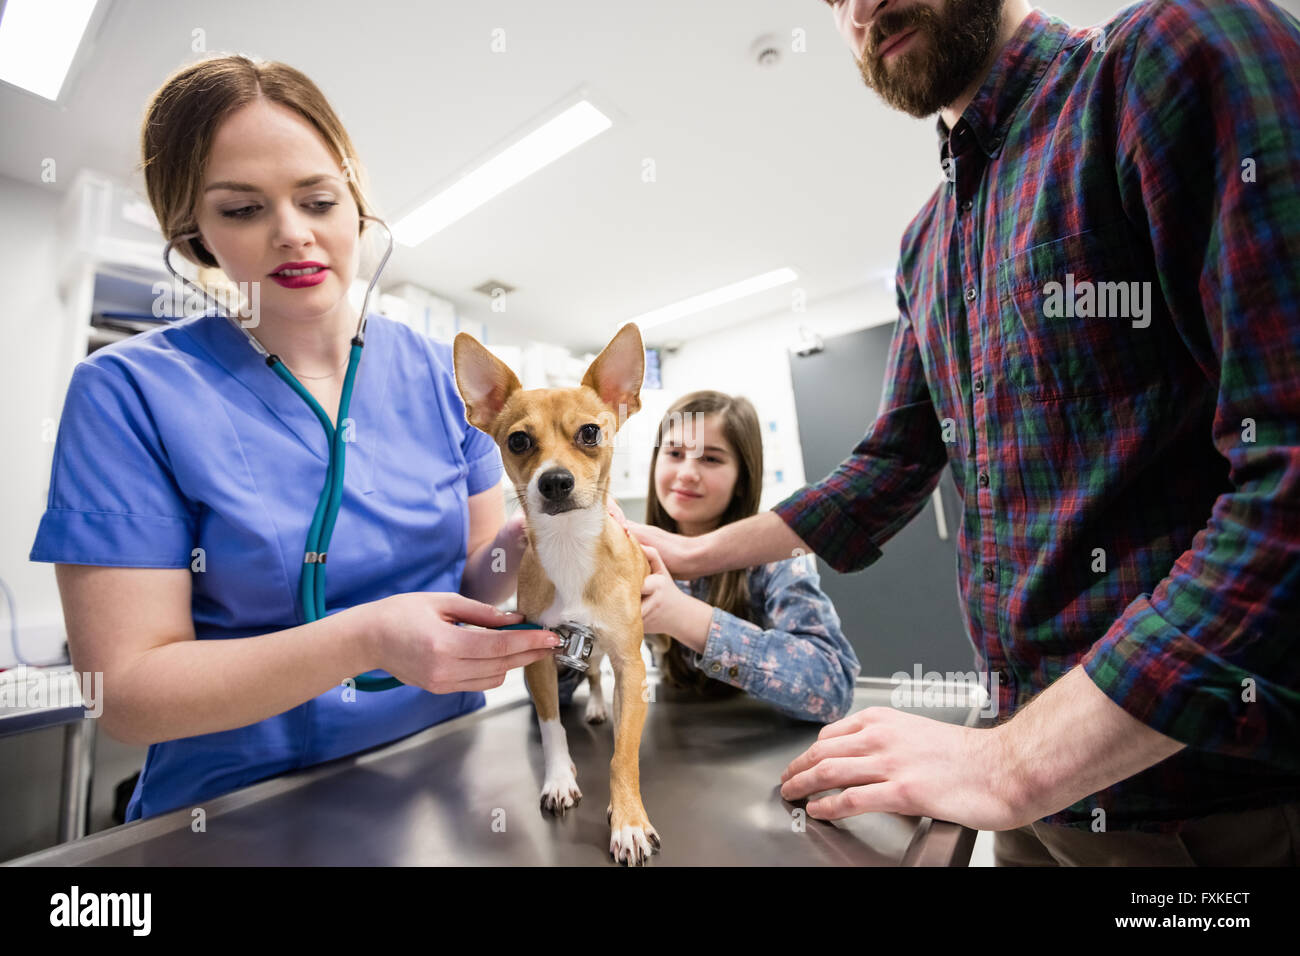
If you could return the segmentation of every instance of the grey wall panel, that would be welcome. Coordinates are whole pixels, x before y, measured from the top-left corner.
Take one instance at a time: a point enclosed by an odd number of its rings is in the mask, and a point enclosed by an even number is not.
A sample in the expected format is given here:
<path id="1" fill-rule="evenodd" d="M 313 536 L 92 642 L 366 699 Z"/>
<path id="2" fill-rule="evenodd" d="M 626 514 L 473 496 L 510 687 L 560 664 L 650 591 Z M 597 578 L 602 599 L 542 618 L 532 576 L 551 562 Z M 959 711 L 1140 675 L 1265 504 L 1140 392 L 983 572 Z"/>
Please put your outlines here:
<path id="1" fill-rule="evenodd" d="M 973 654 L 960 613 L 956 589 L 956 537 L 961 517 L 960 502 L 950 472 L 946 468 L 940 485 L 948 540 L 939 538 L 936 509 L 933 501 L 885 545 L 883 558 L 862 572 L 843 576 L 818 559 L 824 589 L 833 600 L 862 665 L 863 676 L 887 677 L 897 671 L 912 673 L 917 663 L 925 670 L 965 672 L 971 670 Z M 806 480 L 813 484 L 836 468 L 867 432 L 879 404 L 893 323 L 825 340 L 825 350 L 812 355 L 790 357 Z"/>

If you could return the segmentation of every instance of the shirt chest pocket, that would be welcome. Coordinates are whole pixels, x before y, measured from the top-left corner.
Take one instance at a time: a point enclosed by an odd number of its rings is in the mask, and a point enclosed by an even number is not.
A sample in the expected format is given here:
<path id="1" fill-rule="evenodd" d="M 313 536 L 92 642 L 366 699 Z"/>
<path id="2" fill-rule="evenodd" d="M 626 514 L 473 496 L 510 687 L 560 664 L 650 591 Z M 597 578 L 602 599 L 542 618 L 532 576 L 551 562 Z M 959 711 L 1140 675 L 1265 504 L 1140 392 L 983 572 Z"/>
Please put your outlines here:
<path id="1" fill-rule="evenodd" d="M 1037 402 L 1053 402 L 1093 396 L 1124 395 L 1142 391 L 1163 379 L 1169 325 L 1163 302 L 1143 250 L 1134 245 L 1122 228 L 1114 227 L 1093 230 L 1040 244 L 999 263 L 997 277 L 1001 366 L 1013 389 Z"/>

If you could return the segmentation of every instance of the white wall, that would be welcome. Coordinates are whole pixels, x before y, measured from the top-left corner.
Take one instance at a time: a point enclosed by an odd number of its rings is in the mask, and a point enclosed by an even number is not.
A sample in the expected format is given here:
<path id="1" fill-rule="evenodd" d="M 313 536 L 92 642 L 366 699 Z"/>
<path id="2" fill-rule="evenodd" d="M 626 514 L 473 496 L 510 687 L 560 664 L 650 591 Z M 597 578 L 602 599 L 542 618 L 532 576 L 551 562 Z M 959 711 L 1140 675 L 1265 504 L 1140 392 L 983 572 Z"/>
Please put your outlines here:
<path id="1" fill-rule="evenodd" d="M 880 324 L 891 323 L 898 317 L 892 281 L 880 281 L 808 304 L 805 312 L 781 311 L 686 341 L 675 353 L 664 355 L 663 374 L 665 389 L 673 399 L 695 389 L 712 389 L 745 396 L 754 404 L 764 431 L 765 483 L 759 508 L 766 509 L 800 488 L 807 481 L 821 479 L 821 475 L 805 476 L 790 369 L 790 349 L 800 341 L 800 326 L 824 339 Z M 775 481 L 777 468 L 782 472 L 782 482 Z M 873 396 L 869 406 L 874 409 L 878 396 Z M 864 434 L 870 422 L 863 421 Z M 775 433 L 768 430 L 775 421 Z"/>
<path id="2" fill-rule="evenodd" d="M 27 559 L 47 497 L 50 466 L 57 424 L 71 368 L 84 354 L 85 336 L 72 334 L 88 322 L 89 315 L 73 317 L 60 299 L 55 262 L 60 195 L 51 187 L 34 186 L 0 175 L 0 293 L 5 335 L 17 348 L 0 349 L 0 394 L 9 413 L 0 418 L 0 438 L 6 453 L 0 483 L 7 506 L 0 517 L 0 576 L 15 596 L 22 654 L 30 661 L 47 661 L 59 655 L 63 639 L 62 616 L 52 565 L 32 563 Z M 766 478 L 761 507 L 767 508 L 817 476 L 804 476 L 788 353 L 800 339 L 800 327 L 825 339 L 896 318 L 892 280 L 877 282 L 808 304 L 804 312 L 785 311 L 762 316 L 685 341 L 674 353 L 663 352 L 663 392 L 644 395 L 644 410 L 630 421 L 622 443 L 619 491 L 644 493 L 654 428 L 669 403 L 686 392 L 707 387 L 750 398 L 764 428 Z M 18 663 L 10 647 L 7 618 L 0 631 L 0 667 Z"/>
<path id="3" fill-rule="evenodd" d="M 27 561 L 45 505 L 56 429 L 71 367 L 69 326 L 59 299 L 55 272 L 57 220 L 61 199 L 54 186 L 34 186 L 0 174 L 0 314 L 0 327 L 7 347 L 0 348 L 0 400 L 7 413 L 0 417 L 0 446 L 3 450 L 3 465 L 0 469 L 0 494 L 5 505 L 0 511 L 0 576 L 14 595 L 22 654 L 30 662 L 46 662 L 60 655 L 63 639 L 61 607 L 51 565 Z M 17 664 L 11 648 L 8 611 L 0 609 L 0 667 Z"/>

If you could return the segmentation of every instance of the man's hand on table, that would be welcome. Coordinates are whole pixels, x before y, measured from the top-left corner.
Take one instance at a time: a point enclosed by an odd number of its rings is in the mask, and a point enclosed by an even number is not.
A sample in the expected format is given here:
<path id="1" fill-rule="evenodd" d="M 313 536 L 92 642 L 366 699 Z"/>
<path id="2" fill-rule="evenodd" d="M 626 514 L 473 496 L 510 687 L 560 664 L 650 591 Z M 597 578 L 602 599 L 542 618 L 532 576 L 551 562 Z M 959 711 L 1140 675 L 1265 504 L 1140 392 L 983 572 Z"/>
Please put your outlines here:
<path id="1" fill-rule="evenodd" d="M 885 707 L 869 707 L 823 728 L 816 743 L 791 763 L 782 777 L 781 796 L 790 801 L 818 792 L 844 787 L 844 791 L 808 803 L 808 814 L 829 821 L 873 810 L 927 816 L 985 830 L 1012 829 L 1038 820 L 1168 758 L 1186 746 L 1135 719 L 1100 690 L 1081 666 L 1076 666 L 1040 693 L 1010 720 L 993 728 L 967 728 Z"/>
<path id="2" fill-rule="evenodd" d="M 822 820 L 836 820 L 866 812 L 890 812 L 952 821 L 983 830 L 1008 830 L 1036 818 L 1023 819 L 1022 803 L 1004 746 L 1003 727 L 984 729 L 964 727 L 883 706 L 874 706 L 858 711 L 821 729 L 818 741 L 791 763 L 782 776 L 781 797 L 791 801 L 819 792 L 844 788 L 840 793 L 828 794 L 807 804 L 808 815 Z"/>

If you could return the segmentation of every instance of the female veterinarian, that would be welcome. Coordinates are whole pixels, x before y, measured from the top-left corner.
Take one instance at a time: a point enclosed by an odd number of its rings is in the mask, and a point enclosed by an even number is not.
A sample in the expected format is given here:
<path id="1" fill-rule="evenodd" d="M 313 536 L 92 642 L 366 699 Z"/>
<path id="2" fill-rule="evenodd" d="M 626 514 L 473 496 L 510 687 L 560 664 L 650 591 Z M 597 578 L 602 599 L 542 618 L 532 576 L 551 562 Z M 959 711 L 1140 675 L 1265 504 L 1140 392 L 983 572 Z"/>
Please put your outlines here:
<path id="1" fill-rule="evenodd" d="M 668 683 L 713 698 L 745 692 L 798 719 L 822 722 L 839 720 L 850 712 L 859 664 L 830 600 L 821 589 L 811 554 L 684 582 L 679 589 L 655 549 L 645 547 L 653 569 L 643 586 L 642 613 L 647 640 Z M 761 430 L 751 402 L 711 390 L 688 393 L 672 405 L 659 424 L 650 472 L 646 524 L 691 537 L 758 513 L 763 470 Z M 582 678 L 576 671 L 564 671 L 560 680 L 561 699 L 567 701 Z"/>
<path id="2" fill-rule="evenodd" d="M 69 385 L 55 449 L 49 497 L 30 559 L 55 563 L 75 668 L 104 673 L 106 733 L 150 748 L 126 815 L 132 821 L 216 796 L 261 779 L 389 742 L 483 705 L 482 689 L 500 685 L 507 670 L 552 654 L 550 631 L 468 631 L 456 622 L 490 627 L 520 620 L 489 606 L 513 593 L 523 523 L 504 524 L 500 455 L 490 438 L 466 424 L 447 348 L 379 316 L 369 317 L 348 413 L 341 503 L 328 552 L 324 613 L 305 613 L 298 583 L 307 570 L 304 547 L 332 457 L 323 421 L 272 367 L 231 317 L 191 317 L 102 349 L 77 365 Z M 358 272 L 365 203 L 351 140 L 319 90 L 306 76 L 284 65 L 222 55 L 183 68 L 168 79 L 148 104 L 141 135 L 147 193 L 167 240 L 197 232 L 176 248 L 193 263 L 219 268 L 232 283 L 260 283 L 260 313 L 248 331 L 300 381 L 335 426 L 360 315 L 346 295 Z M 370 693 L 350 686 L 347 678 L 382 669 L 408 685 Z M 508 573 L 491 573 L 492 551 L 504 547 Z"/>

